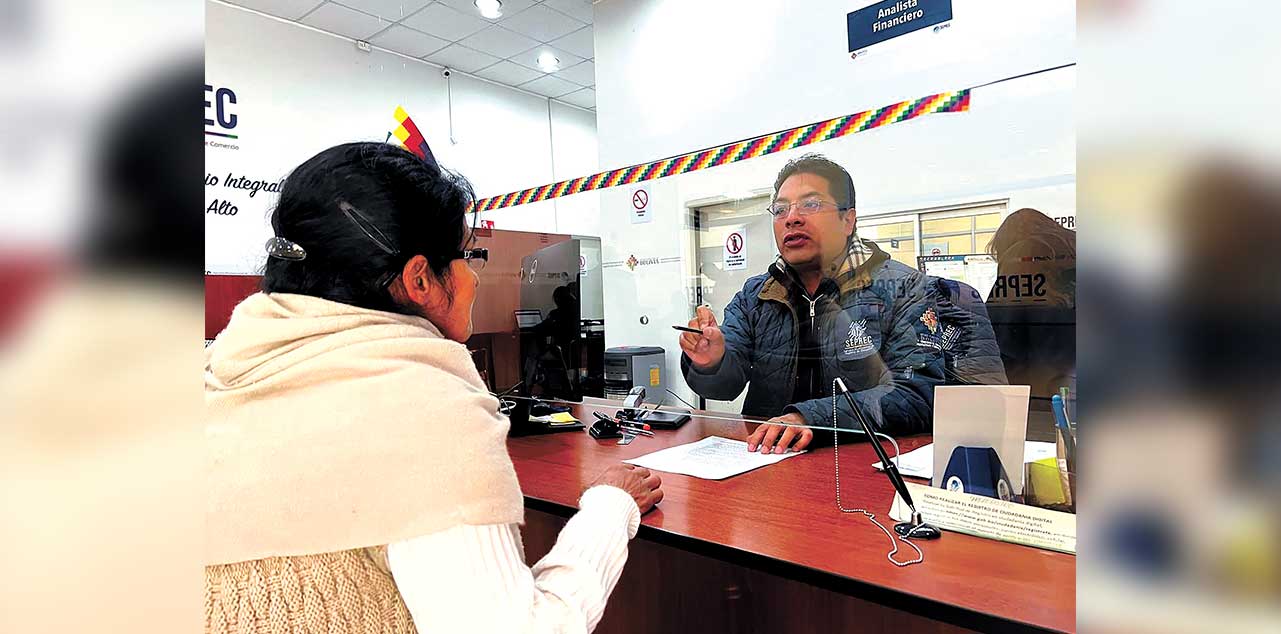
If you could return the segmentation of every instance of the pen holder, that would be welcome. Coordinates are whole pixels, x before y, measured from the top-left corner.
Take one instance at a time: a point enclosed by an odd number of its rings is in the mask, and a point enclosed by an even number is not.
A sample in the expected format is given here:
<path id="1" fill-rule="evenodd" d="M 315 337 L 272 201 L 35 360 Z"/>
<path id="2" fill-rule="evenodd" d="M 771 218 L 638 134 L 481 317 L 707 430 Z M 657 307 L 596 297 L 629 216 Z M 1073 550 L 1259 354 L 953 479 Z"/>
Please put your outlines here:
<path id="1" fill-rule="evenodd" d="M 1068 462 L 1065 457 L 1065 448 L 1061 430 L 1056 430 L 1056 441 L 1057 451 L 1055 457 L 1049 457 L 1025 464 L 1025 497 L 1028 504 L 1057 511 L 1075 513 L 1076 502 L 1075 473 L 1068 468 Z"/>
<path id="2" fill-rule="evenodd" d="M 1056 451 L 1060 469 L 1060 479 L 1066 493 L 1067 501 L 1064 509 L 1074 513 L 1076 505 L 1075 474 L 1073 461 L 1067 460 L 1066 446 L 1063 429 L 1058 429 L 1056 433 Z"/>

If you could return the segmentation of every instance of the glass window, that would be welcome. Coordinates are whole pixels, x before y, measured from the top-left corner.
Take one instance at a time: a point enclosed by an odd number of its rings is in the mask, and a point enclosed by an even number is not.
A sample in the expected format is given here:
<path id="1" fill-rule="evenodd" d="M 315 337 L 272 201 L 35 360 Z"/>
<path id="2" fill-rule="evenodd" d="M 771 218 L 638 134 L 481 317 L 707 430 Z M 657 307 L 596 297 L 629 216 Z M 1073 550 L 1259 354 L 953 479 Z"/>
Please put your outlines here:
<path id="1" fill-rule="evenodd" d="M 991 230 L 994 231 L 999 227 L 1002 221 L 1002 214 L 998 212 L 975 216 L 975 225 L 977 231 Z"/>
<path id="2" fill-rule="evenodd" d="M 994 230 L 993 232 L 983 232 L 975 234 L 975 253 L 988 253 L 989 245 L 995 234 Z"/>
<path id="3" fill-rule="evenodd" d="M 953 255 L 985 253 L 993 235 L 1003 220 L 1003 213 L 993 209 L 1002 209 L 1004 205 L 999 204 L 972 207 L 970 215 L 955 216 L 956 210 L 923 215 L 921 222 L 921 254 L 926 255 Z M 946 217 L 930 217 L 944 214 Z"/>
<path id="4" fill-rule="evenodd" d="M 941 237 L 922 237 L 923 255 L 955 255 L 972 253 L 973 236 L 969 234 Z"/>
<path id="5" fill-rule="evenodd" d="M 859 227 L 859 236 L 864 239 L 873 241 L 894 259 L 915 268 L 917 252 L 914 237 L 914 230 L 915 218 L 911 220 Z"/>
<path id="6" fill-rule="evenodd" d="M 890 255 L 893 259 L 909 266 L 913 268 L 917 268 L 917 253 L 914 239 L 897 240 L 898 247 L 893 247 L 894 241 L 878 242 L 878 245 Z"/>
<path id="7" fill-rule="evenodd" d="M 973 229 L 973 216 L 963 216 L 963 217 L 923 220 L 921 224 L 921 229 L 922 237 L 959 233 L 971 233 Z"/>
<path id="8" fill-rule="evenodd" d="M 907 221 L 882 224 L 866 227 L 860 227 L 859 230 L 860 237 L 876 241 L 893 238 L 913 238 L 913 220 L 907 220 Z"/>

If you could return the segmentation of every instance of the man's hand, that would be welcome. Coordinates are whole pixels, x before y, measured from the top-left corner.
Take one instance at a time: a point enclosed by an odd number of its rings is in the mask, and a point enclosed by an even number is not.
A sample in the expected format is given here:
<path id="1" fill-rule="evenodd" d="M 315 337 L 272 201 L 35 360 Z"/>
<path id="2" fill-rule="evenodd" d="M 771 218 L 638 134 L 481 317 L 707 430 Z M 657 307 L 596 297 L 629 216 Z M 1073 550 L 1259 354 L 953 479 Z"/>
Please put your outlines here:
<path id="1" fill-rule="evenodd" d="M 762 424 L 747 437 L 748 451 L 757 451 L 758 446 L 761 454 L 772 453 L 778 454 L 790 451 L 800 451 L 810 444 L 813 438 L 813 431 L 807 427 L 796 427 L 787 425 L 805 425 L 807 421 L 798 413 L 792 412 L 773 418 L 769 422 Z"/>
<path id="2" fill-rule="evenodd" d="M 725 344 L 724 337 L 710 308 L 700 305 L 696 310 L 696 318 L 690 320 L 688 327 L 700 330 L 703 334 L 684 333 L 680 336 L 679 343 L 681 349 L 689 358 L 692 364 L 699 370 L 709 370 L 719 365 L 725 353 Z"/>

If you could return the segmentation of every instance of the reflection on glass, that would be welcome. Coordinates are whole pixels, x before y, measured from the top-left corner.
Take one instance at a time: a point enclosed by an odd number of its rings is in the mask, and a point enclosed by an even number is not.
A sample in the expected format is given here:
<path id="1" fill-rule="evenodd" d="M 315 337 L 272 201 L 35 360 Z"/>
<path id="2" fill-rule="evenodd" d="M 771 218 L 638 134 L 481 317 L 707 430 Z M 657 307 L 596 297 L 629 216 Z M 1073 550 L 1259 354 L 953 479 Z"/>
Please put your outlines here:
<path id="1" fill-rule="evenodd" d="M 1050 348 L 1061 347 L 1045 328 L 1011 337 L 1014 316 L 1000 300 L 993 316 L 987 298 L 1013 288 L 1009 272 L 998 275 L 996 256 L 1006 203 L 977 204 L 973 207 L 877 218 L 861 225 L 853 207 L 853 183 L 837 165 L 833 170 L 817 161 L 810 165 L 817 174 L 786 167 L 776 180 L 770 201 L 785 204 L 787 212 L 770 219 L 768 230 L 737 214 L 740 201 L 697 209 L 695 248 L 700 264 L 693 285 L 699 302 L 708 306 L 688 323 L 705 334 L 679 333 L 685 384 L 703 399 L 699 407 L 769 421 L 779 426 L 850 427 L 853 420 L 837 401 L 837 415 L 832 417 L 831 380 L 839 376 L 858 389 L 860 405 L 880 428 L 899 435 L 931 429 L 933 388 L 938 385 L 995 384 L 1040 382 L 1032 396 L 1043 397 L 1071 382 L 1073 364 L 1037 358 L 1017 361 L 1046 334 Z M 770 265 L 730 271 L 722 263 L 726 235 L 744 228 L 756 240 L 770 239 L 774 244 L 753 249 L 778 254 Z M 829 202 L 819 213 L 802 214 L 791 203 L 816 197 Z M 917 256 L 929 257 L 933 252 L 956 260 L 930 273 Z M 1070 310 L 1054 319 L 1075 326 Z"/>
<path id="2" fill-rule="evenodd" d="M 975 216 L 975 229 L 980 231 L 985 230 L 995 230 L 1001 225 L 1001 213 L 988 213 Z"/>
<path id="3" fill-rule="evenodd" d="M 995 235 L 995 232 L 984 232 L 975 234 L 975 253 L 986 253 L 990 251 L 990 244 Z"/>
<path id="4" fill-rule="evenodd" d="M 860 229 L 859 234 L 863 239 L 876 242 L 878 247 L 890 254 L 891 258 L 909 266 L 915 267 L 917 253 L 914 237 L 914 220 L 873 225 Z"/>
<path id="5" fill-rule="evenodd" d="M 605 387 L 603 302 L 599 239 L 559 234 L 490 230 L 478 232 L 477 244 L 489 249 L 489 263 L 479 275 L 479 295 L 485 307 L 473 316 L 474 332 L 467 344 L 488 388 L 500 397 L 505 411 L 511 416 L 513 433 L 554 431 L 539 421 L 531 427 L 529 419 L 569 411 L 565 404 L 581 401 L 584 396 L 603 396 Z M 524 407 L 514 408 L 513 403 L 523 403 Z"/>
<path id="6" fill-rule="evenodd" d="M 923 255 L 949 255 L 985 253 L 993 231 L 1001 224 L 1001 212 L 993 212 L 954 216 L 949 215 L 957 212 L 946 212 L 950 217 L 937 218 L 924 217 L 921 221 L 921 228 Z M 991 205 L 978 209 L 992 209 Z"/>
<path id="7" fill-rule="evenodd" d="M 693 312 L 693 307 L 700 304 L 705 305 L 716 315 L 723 315 L 725 309 L 749 278 L 760 272 L 748 266 L 727 266 L 724 260 L 725 246 L 730 233 L 737 232 L 744 236 L 746 252 L 765 261 L 771 261 L 777 252 L 772 235 L 773 218 L 760 212 L 770 203 L 771 196 L 763 195 L 702 207 L 696 210 L 696 225 L 700 228 L 696 235 L 696 259 L 699 275 L 694 284 L 694 296 L 682 324 Z M 704 408 L 713 411 L 735 413 L 741 412 L 745 394 L 737 398 L 723 401 L 704 401 Z"/>
<path id="8" fill-rule="evenodd" d="M 895 238 L 912 238 L 913 234 L 913 221 L 903 221 L 869 226 L 860 230 L 860 236 L 865 239 L 879 241 Z"/>
<path id="9" fill-rule="evenodd" d="M 915 265 L 917 254 L 915 241 L 911 239 L 904 239 L 906 240 L 878 242 L 878 246 L 889 253 L 893 259 L 906 265 L 913 266 Z"/>
<path id="10" fill-rule="evenodd" d="M 1065 386 L 1075 392 L 1075 317 L 1076 271 L 1075 232 L 1064 228 L 1052 219 L 1034 209 L 1024 208 L 1009 215 L 991 241 L 990 252 L 997 258 L 997 278 L 987 298 L 987 304 L 1010 383 L 1032 385 L 1032 398 L 1044 408 L 1052 395 Z"/>
<path id="11" fill-rule="evenodd" d="M 769 231 L 779 255 L 765 270 L 755 269 L 720 315 L 701 307 L 690 325 L 704 332 L 681 334 L 682 368 L 687 385 L 704 398 L 728 402 L 747 390 L 741 410 L 744 415 L 774 419 L 781 424 L 855 427 L 852 409 L 842 400 L 832 403 L 832 380 L 839 377 L 857 391 L 862 410 L 880 428 L 903 434 L 929 429 L 933 386 L 943 383 L 942 326 L 927 277 L 892 257 L 880 245 L 891 235 L 912 235 L 911 222 L 875 228 L 875 240 L 856 234 L 855 188 L 849 174 L 839 165 L 819 155 L 806 155 L 787 163 L 774 182 L 774 202 L 789 206 L 788 212 L 774 217 Z M 829 203 L 820 213 L 802 214 L 788 203 L 817 197 Z M 783 431 L 778 442 L 786 445 L 801 438 L 790 431 Z"/>
<path id="12" fill-rule="evenodd" d="M 966 254 L 974 252 L 973 243 L 973 236 L 968 232 L 963 235 L 943 236 L 931 236 L 923 235 L 922 242 L 926 255 Z"/>
<path id="13" fill-rule="evenodd" d="M 972 230 L 973 226 L 973 221 L 972 217 L 960 217 L 953 218 L 930 220 L 923 220 L 921 224 L 922 237 L 938 236 L 959 233 L 969 234 Z"/>

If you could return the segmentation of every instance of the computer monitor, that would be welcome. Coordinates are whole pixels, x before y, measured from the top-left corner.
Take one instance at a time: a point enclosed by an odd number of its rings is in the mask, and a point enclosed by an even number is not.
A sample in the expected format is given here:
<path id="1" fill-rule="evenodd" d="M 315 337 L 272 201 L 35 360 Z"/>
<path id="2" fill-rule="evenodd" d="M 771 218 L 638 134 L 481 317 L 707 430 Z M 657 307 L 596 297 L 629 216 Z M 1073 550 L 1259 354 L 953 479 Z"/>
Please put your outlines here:
<path id="1" fill-rule="evenodd" d="M 522 330 L 534 327 L 541 323 L 543 318 L 541 310 L 533 309 L 534 310 L 517 309 L 514 313 L 518 329 Z"/>

